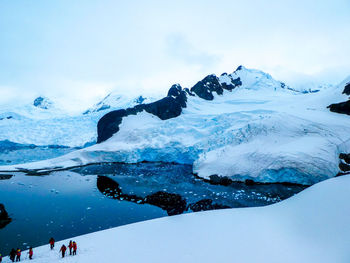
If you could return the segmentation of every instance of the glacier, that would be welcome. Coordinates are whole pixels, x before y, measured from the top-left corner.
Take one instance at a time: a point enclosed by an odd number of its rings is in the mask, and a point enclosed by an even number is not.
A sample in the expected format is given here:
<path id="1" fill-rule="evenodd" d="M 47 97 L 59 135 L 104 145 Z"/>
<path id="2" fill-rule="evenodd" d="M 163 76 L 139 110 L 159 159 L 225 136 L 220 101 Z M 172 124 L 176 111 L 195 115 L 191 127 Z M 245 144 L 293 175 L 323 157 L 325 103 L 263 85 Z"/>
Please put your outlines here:
<path id="1" fill-rule="evenodd" d="M 50 170 L 101 162 L 116 162 L 135 163 L 145 161 L 175 162 L 193 165 L 193 172 L 202 178 L 209 179 L 215 176 L 228 178 L 234 181 L 251 180 L 264 183 L 285 182 L 309 185 L 334 176 L 339 172 L 339 154 L 350 150 L 350 136 L 348 132 L 350 121 L 348 116 L 330 112 L 326 107 L 332 103 L 347 100 L 347 94 L 341 94 L 348 79 L 336 86 L 325 86 L 315 90 L 298 90 L 272 78 L 272 76 L 259 70 L 251 70 L 241 66 L 231 74 L 222 74 L 218 79 L 221 84 L 230 85 L 239 78 L 242 83 L 229 90 L 224 88 L 222 94 L 213 91 L 213 100 L 205 100 L 197 96 L 187 96 L 187 104 L 179 117 L 164 120 L 144 111 L 123 118 L 118 132 L 104 142 L 53 159 L 20 165 L 2 166 L 0 170 L 8 171 L 22 169 Z M 204 83 L 204 87 L 209 87 L 211 83 Z"/>

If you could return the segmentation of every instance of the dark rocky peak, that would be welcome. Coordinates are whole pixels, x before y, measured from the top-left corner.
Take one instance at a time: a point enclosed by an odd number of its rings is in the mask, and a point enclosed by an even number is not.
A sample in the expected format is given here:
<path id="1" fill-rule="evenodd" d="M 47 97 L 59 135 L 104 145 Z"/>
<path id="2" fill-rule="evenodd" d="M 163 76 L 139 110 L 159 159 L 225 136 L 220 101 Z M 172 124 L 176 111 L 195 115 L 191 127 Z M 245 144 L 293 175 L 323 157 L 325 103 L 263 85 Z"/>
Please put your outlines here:
<path id="1" fill-rule="evenodd" d="M 202 80 L 200 81 L 191 88 L 191 91 L 201 98 L 207 100 L 213 100 L 214 98 L 213 94 L 211 93 L 215 92 L 219 95 L 223 95 L 223 89 L 231 91 L 232 90 L 238 86 L 242 85 L 242 83 L 239 77 L 235 79 L 230 75 L 226 74 L 228 73 L 224 73 L 218 78 L 215 74 L 209 75 Z M 226 80 L 225 81 L 221 81 L 220 77 L 221 78 L 226 78 Z"/>
<path id="2" fill-rule="evenodd" d="M 178 117 L 182 112 L 182 108 L 186 107 L 187 98 L 186 93 L 181 87 L 180 85 L 176 84 L 169 89 L 167 96 L 157 101 L 151 103 L 145 104 L 140 104 L 130 108 L 112 111 L 103 116 L 99 121 L 97 126 L 97 130 L 98 136 L 97 143 L 100 143 L 112 137 L 115 133 L 119 131 L 119 126 L 121 123 L 123 118 L 131 115 L 135 115 L 140 112 L 145 111 L 158 117 L 162 120 L 166 120 L 172 118 Z"/>
<path id="3" fill-rule="evenodd" d="M 184 108 L 186 107 L 187 98 L 186 93 L 186 91 L 182 89 L 181 85 L 177 84 L 174 84 L 169 90 L 167 96 L 170 97 L 174 98 L 179 104 L 180 102 L 181 107 Z"/>
<path id="4" fill-rule="evenodd" d="M 245 68 L 243 67 L 245 66 L 241 65 L 240 66 L 239 65 L 235 71 L 239 71 Z"/>
<path id="5" fill-rule="evenodd" d="M 222 86 L 219 81 L 219 79 L 216 75 L 212 74 L 207 76 L 202 80 L 196 83 L 191 89 L 191 91 L 201 98 L 207 100 L 213 100 L 214 98 L 212 92 L 216 92 L 219 96 L 223 94 L 223 90 Z"/>
<path id="6" fill-rule="evenodd" d="M 177 97 L 181 94 L 182 88 L 179 84 L 174 84 L 169 90 L 167 96 L 170 96 Z"/>
<path id="7" fill-rule="evenodd" d="M 42 109 L 47 109 L 51 108 L 53 103 L 47 98 L 39 96 L 39 97 L 36 98 L 33 103 L 34 106 Z"/>
<path id="8" fill-rule="evenodd" d="M 343 94 L 350 95 L 350 82 L 346 84 L 344 88 Z"/>

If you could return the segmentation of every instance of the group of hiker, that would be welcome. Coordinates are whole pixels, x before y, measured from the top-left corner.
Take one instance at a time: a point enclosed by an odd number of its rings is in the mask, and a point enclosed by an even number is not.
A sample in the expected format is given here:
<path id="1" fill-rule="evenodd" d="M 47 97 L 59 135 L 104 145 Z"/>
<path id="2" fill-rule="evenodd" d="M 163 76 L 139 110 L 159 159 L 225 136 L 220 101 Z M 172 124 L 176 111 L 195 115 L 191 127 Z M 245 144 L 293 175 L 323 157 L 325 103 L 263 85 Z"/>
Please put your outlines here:
<path id="1" fill-rule="evenodd" d="M 13 247 L 12 250 L 10 252 L 9 257 L 12 262 L 20 262 L 21 260 L 21 255 L 22 253 L 20 249 L 18 248 L 15 250 Z M 68 245 L 69 253 L 69 255 L 76 255 L 77 253 L 77 244 L 76 242 L 71 240 Z M 61 247 L 59 252 L 61 253 L 62 257 L 63 258 L 64 258 L 66 253 L 67 247 L 63 244 Z M 49 241 L 51 251 L 53 248 L 54 250 L 55 242 L 54 238 L 51 237 Z M 33 258 L 33 249 L 34 248 L 30 247 L 28 253 L 29 259 L 32 260 Z M 2 256 L 0 253 L 0 263 L 2 262 Z"/>
<path id="2" fill-rule="evenodd" d="M 77 243 L 74 241 L 70 240 L 69 245 L 68 243 L 69 255 L 76 255 L 77 251 Z M 64 258 L 66 253 L 67 248 L 63 243 L 62 245 L 59 252 L 61 252 L 62 258 Z M 49 240 L 50 248 L 53 249 L 55 244 L 55 240 L 52 238 Z"/>
<path id="3" fill-rule="evenodd" d="M 12 250 L 10 252 L 9 257 L 12 262 L 18 262 L 22 259 L 21 258 L 22 253 L 20 249 L 18 248 L 15 250 L 13 247 Z M 34 248 L 30 247 L 28 253 L 30 261 L 33 257 L 33 249 Z M 2 262 L 2 258 L 0 254 L 0 263 Z"/>

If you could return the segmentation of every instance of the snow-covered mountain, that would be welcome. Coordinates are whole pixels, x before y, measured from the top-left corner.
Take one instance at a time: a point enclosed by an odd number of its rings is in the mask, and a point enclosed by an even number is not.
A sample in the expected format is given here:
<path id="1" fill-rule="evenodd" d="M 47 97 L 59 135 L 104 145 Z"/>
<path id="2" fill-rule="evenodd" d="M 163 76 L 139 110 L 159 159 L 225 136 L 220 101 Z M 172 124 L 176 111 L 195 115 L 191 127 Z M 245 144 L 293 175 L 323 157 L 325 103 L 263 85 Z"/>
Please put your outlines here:
<path id="1" fill-rule="evenodd" d="M 333 103 L 346 100 L 348 96 L 343 93 L 345 83 L 335 87 L 329 85 L 316 92 L 299 91 L 273 79 L 270 75 L 260 71 L 240 67 L 231 74 L 209 75 L 190 89 L 182 89 L 180 85 L 174 85 L 169 91 L 166 97 L 153 103 L 141 104 L 125 109 L 113 111 L 103 116 L 98 123 L 98 144 L 51 160 L 17 166 L 1 167 L 1 171 L 19 168 L 34 169 L 51 169 L 55 167 L 66 167 L 98 162 L 113 161 L 131 163 L 146 161 L 160 161 L 193 164 L 194 171 L 200 177 L 217 180 L 223 177 L 238 181 L 251 180 L 259 182 L 285 182 L 311 184 L 335 176 L 339 171 L 339 154 L 350 152 L 350 136 L 348 132 L 350 125 L 350 118 L 345 115 L 330 112 L 327 106 Z"/>
<path id="2" fill-rule="evenodd" d="M 102 100 L 87 110 L 83 113 L 84 115 L 97 112 L 114 109 L 126 108 L 131 107 L 138 104 L 150 102 L 155 99 L 154 98 L 150 98 L 144 97 L 142 95 L 134 97 L 129 97 L 125 95 L 110 93 Z"/>
<path id="3" fill-rule="evenodd" d="M 263 207 L 230 209 L 200 212 L 156 219 L 105 230 L 56 242 L 56 249 L 49 251 L 48 244 L 34 249 L 33 262 L 41 263 L 70 262 L 75 263 L 114 262 L 133 263 L 137 262 L 158 263 L 166 262 L 173 263 L 201 262 L 206 263 L 218 262 L 222 263 L 237 262 L 254 263 L 258 262 L 267 263 L 308 263 L 312 262 L 325 263 L 350 263 L 349 242 L 350 230 L 349 226 L 350 214 L 350 206 L 348 201 L 350 197 L 350 176 L 344 176 L 324 181 L 309 188 L 285 201 L 272 205 Z M 78 245 L 77 255 L 73 256 L 68 255 L 63 259 L 59 258 L 58 251 L 62 244 L 68 245 L 69 240 L 75 240 Z M 26 255 L 29 251 L 24 251 L 21 255 Z M 4 262 L 8 262 L 9 258 L 4 258 Z"/>
<path id="4" fill-rule="evenodd" d="M 111 93 L 104 99 L 83 113 L 73 114 L 57 107 L 54 102 L 47 98 L 42 96 L 35 99 L 32 103 L 25 105 L 4 105 L 0 107 L 0 141 L 9 141 L 21 144 L 32 144 L 39 146 L 56 145 L 74 147 L 82 147 L 88 143 L 95 142 L 97 137 L 96 125 L 100 118 L 109 111 L 127 107 L 132 107 L 145 101 L 151 102 L 152 98 L 145 98 L 141 96 L 135 96 L 135 97 Z"/>

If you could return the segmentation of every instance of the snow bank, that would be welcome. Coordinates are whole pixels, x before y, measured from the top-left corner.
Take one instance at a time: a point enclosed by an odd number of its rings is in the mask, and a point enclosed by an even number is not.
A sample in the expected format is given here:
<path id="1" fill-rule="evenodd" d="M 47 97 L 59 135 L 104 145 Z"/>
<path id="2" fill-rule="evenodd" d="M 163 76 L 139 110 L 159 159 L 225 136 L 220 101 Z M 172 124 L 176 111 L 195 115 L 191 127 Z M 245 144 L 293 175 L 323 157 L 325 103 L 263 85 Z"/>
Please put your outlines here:
<path id="1" fill-rule="evenodd" d="M 54 251 L 50 251 L 48 245 L 34 249 L 34 258 L 33 263 L 62 262 L 90 263 L 95 262 L 121 262 L 125 263 L 146 262 L 154 263 L 173 262 L 203 262 L 279 263 L 304 263 L 316 262 L 321 263 L 350 263 L 350 229 L 349 225 L 350 215 L 350 190 L 350 176 L 343 176 L 324 181 L 309 188 L 289 199 L 274 205 L 256 208 L 229 209 L 195 213 L 169 217 L 128 225 L 73 238 L 78 244 L 78 256 L 69 256 L 63 260 L 59 259 L 58 250 L 62 242 L 58 242 Z M 69 240 L 63 241 L 66 245 Z"/>

